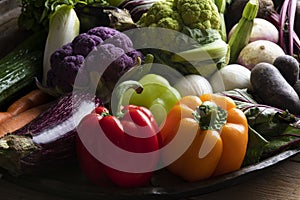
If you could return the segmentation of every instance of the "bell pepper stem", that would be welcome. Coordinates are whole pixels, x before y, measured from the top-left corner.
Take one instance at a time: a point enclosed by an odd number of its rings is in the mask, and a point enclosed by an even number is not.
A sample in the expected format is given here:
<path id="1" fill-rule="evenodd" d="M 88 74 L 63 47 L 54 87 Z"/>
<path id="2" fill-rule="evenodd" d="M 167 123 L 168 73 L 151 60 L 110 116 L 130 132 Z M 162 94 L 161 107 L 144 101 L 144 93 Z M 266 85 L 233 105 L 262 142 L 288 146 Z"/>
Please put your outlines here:
<path id="1" fill-rule="evenodd" d="M 213 102 L 205 101 L 200 106 L 196 108 L 195 112 L 193 113 L 195 120 L 199 123 L 201 130 L 221 130 L 222 127 L 226 124 L 227 120 L 227 111 L 218 106 Z"/>
<path id="2" fill-rule="evenodd" d="M 139 70 L 137 74 L 139 79 L 145 75 L 149 73 L 150 73 L 152 66 L 152 65 L 154 61 L 154 56 L 151 54 L 147 54 L 144 59 L 144 62 L 143 66 L 138 68 L 138 70 Z"/>
<path id="3" fill-rule="evenodd" d="M 143 89 L 143 86 L 137 81 L 129 80 L 120 83 L 113 92 L 112 95 L 111 104 L 111 108 L 112 114 L 118 117 L 122 117 L 123 115 L 122 110 L 121 112 L 123 96 L 126 91 L 130 89 L 134 89 L 137 94 L 138 94 L 142 93 Z"/>

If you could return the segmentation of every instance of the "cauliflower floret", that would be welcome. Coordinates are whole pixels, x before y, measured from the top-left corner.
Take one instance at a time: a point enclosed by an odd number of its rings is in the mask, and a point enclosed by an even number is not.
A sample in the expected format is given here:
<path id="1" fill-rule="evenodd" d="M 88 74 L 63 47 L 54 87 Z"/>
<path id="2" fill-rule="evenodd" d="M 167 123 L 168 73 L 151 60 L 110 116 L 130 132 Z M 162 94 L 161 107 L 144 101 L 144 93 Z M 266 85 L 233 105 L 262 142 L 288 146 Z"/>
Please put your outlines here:
<path id="1" fill-rule="evenodd" d="M 84 57 L 81 55 L 77 55 L 73 56 L 67 56 L 65 57 L 47 72 L 47 85 L 50 87 L 55 87 L 61 89 L 62 87 L 64 91 L 72 91 L 73 85 L 73 83 L 76 77 L 78 71 L 83 65 L 84 61 Z"/>
<path id="2" fill-rule="evenodd" d="M 116 30 L 111 28 L 105 27 L 100 28 L 96 27 L 97 28 L 93 28 L 88 31 L 87 34 L 96 36 L 100 37 L 104 42 L 105 39 L 105 43 L 109 43 L 113 44 L 117 47 L 124 49 L 127 53 L 133 46 L 133 44 L 130 38 L 126 35 Z"/>
<path id="3" fill-rule="evenodd" d="M 101 79 L 105 80 L 101 86 L 102 87 L 107 87 L 105 81 L 109 82 L 110 86 L 108 87 L 111 89 L 121 76 L 128 70 L 135 65 L 135 63 L 138 57 L 143 58 L 143 54 L 133 48 L 133 44 L 130 38 L 124 34 L 114 29 L 106 27 L 96 27 L 86 32 L 81 34 L 74 38 L 72 42 L 65 45 L 53 53 L 50 58 L 51 68 L 47 74 L 47 86 L 54 89 L 59 93 L 67 93 L 73 90 L 75 78 L 76 80 L 76 87 L 82 88 L 83 87 L 88 87 L 90 82 L 90 75 L 91 71 L 95 71 L 102 75 Z M 92 60 L 92 63 L 97 63 L 97 65 L 91 67 L 84 65 L 87 63 L 87 59 Z M 92 56 L 87 56 L 92 54 Z"/>
<path id="4" fill-rule="evenodd" d="M 95 35 L 85 34 L 87 33 L 83 33 L 74 38 L 74 39 L 72 43 L 73 45 L 73 50 L 74 54 L 79 55 L 81 55 L 85 57 L 94 49 L 96 48 L 96 46 L 102 43 L 103 43 L 103 39 Z"/>

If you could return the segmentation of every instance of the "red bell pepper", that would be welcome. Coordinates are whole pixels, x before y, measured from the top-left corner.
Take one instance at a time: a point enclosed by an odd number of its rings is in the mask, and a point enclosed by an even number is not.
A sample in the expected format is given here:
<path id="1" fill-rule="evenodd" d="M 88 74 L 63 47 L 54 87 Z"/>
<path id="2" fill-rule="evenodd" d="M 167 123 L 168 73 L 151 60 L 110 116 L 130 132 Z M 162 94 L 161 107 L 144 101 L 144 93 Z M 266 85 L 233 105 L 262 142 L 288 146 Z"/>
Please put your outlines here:
<path id="1" fill-rule="evenodd" d="M 77 143 L 77 149 L 79 161 L 84 174 L 92 181 L 101 185 L 106 184 L 108 180 L 117 185 L 123 187 L 135 187 L 147 184 L 151 178 L 159 159 L 158 151 L 159 147 L 158 126 L 151 112 L 146 108 L 133 105 L 129 105 L 121 109 L 121 97 L 125 90 L 129 88 L 134 88 L 137 92 L 141 92 L 141 85 L 135 81 L 127 81 L 120 84 L 117 90 L 117 104 L 115 107 L 116 112 L 115 116 L 110 114 L 108 109 L 104 107 L 97 107 L 94 113 L 89 114 L 82 119 L 77 129 L 78 134 Z"/>

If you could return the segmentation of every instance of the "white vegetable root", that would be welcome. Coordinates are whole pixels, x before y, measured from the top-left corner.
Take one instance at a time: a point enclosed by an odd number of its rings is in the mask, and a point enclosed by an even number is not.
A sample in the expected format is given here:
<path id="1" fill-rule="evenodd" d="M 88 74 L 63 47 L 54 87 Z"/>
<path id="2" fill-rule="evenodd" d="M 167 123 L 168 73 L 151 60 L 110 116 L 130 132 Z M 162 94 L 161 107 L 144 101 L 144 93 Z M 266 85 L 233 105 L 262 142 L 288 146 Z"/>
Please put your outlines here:
<path id="1" fill-rule="evenodd" d="M 282 48 L 278 45 L 274 43 L 267 40 L 258 40 L 253 42 L 252 42 L 245 46 L 241 51 L 238 57 L 237 62 L 238 64 L 242 65 L 251 70 L 255 65 L 259 63 L 264 62 L 272 64 L 276 58 L 280 56 L 285 55 L 285 53 Z"/>

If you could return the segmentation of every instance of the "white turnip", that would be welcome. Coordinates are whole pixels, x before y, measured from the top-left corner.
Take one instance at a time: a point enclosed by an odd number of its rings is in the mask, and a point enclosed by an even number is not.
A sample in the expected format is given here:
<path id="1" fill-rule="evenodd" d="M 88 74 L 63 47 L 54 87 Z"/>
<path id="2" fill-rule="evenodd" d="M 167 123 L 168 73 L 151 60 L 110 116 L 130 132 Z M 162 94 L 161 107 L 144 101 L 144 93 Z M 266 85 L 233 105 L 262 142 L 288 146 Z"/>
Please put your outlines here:
<path id="1" fill-rule="evenodd" d="M 260 18 L 255 18 L 251 34 L 249 39 L 249 43 L 258 40 L 268 40 L 272 42 L 277 43 L 279 39 L 279 32 L 277 28 L 270 22 L 264 19 Z M 237 23 L 231 30 L 228 35 L 228 38 L 229 40 L 232 34 L 235 30 L 237 26 Z"/>
<path id="2" fill-rule="evenodd" d="M 256 64 L 263 62 L 273 64 L 276 58 L 280 56 L 285 55 L 285 53 L 281 47 L 273 42 L 271 42 L 267 40 L 259 40 L 252 42 L 245 46 L 241 51 L 238 57 L 237 62 L 238 64 L 242 65 L 251 70 Z"/>

